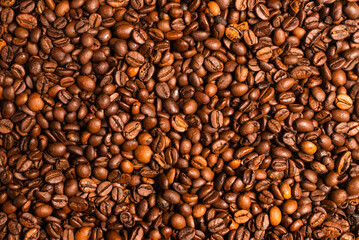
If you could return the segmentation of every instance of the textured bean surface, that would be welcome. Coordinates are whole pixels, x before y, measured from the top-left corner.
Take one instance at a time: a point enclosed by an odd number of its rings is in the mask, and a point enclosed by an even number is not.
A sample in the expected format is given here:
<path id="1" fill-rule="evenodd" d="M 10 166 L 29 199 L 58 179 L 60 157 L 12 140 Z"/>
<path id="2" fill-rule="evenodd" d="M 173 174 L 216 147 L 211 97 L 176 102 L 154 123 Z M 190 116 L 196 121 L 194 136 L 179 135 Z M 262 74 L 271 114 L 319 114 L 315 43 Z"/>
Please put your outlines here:
<path id="1" fill-rule="evenodd" d="M 0 239 L 19 240 L 139 240 L 143 239 L 218 240 L 359 240 L 359 6 L 356 0 L 114 0 L 0 0 Z"/>

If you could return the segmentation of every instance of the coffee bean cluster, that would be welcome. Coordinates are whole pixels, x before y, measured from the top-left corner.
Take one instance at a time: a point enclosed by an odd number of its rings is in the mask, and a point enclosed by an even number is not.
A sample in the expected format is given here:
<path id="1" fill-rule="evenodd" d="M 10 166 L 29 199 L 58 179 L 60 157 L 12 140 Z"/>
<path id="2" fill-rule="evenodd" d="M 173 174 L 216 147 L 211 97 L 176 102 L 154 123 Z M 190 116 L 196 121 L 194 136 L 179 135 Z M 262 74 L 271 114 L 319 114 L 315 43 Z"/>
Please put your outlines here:
<path id="1" fill-rule="evenodd" d="M 17 240 L 168 240 L 172 239 L 187 240 L 359 240 L 359 3 L 355 0 L 0 0 L 0 239 Z"/>

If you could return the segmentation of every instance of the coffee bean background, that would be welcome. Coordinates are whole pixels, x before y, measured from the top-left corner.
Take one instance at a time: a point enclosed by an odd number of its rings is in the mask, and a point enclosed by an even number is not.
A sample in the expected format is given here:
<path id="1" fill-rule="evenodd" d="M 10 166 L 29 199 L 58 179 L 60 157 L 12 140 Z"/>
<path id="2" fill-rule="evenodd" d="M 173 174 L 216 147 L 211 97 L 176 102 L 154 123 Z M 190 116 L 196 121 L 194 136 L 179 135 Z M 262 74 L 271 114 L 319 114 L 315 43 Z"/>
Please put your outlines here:
<path id="1" fill-rule="evenodd" d="M 19 240 L 139 240 L 143 239 L 218 240 L 359 240 L 359 3 L 355 0 L 67 0 L 0 0 L 0 239 Z"/>

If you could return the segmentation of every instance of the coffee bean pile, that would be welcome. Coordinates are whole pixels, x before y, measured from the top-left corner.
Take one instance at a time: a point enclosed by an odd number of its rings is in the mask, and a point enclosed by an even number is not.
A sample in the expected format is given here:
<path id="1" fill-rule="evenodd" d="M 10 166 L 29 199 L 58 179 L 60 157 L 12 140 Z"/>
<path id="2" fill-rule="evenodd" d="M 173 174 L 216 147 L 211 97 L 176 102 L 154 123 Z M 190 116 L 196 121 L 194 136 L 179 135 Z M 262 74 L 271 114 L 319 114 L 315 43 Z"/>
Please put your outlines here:
<path id="1" fill-rule="evenodd" d="M 0 239 L 17 240 L 134 240 L 148 239 L 213 240 L 359 240 L 359 3 L 355 0 L 86 0 L 0 0 Z"/>

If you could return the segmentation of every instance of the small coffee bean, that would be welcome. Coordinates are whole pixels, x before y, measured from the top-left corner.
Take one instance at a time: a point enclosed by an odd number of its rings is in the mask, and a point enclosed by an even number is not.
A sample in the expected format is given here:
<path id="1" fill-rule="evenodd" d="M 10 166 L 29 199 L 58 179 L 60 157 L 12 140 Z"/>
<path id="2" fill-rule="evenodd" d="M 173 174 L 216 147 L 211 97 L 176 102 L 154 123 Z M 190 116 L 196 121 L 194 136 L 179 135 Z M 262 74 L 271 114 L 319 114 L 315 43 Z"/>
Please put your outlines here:
<path id="1" fill-rule="evenodd" d="M 96 182 L 93 180 L 89 178 L 84 178 L 79 181 L 79 187 L 81 191 L 87 193 L 96 192 L 97 186 Z"/>
<path id="2" fill-rule="evenodd" d="M 14 125 L 13 124 L 9 119 L 1 119 L 0 122 L 0 133 L 5 134 L 7 134 L 11 132 L 13 128 Z"/>
<path id="3" fill-rule="evenodd" d="M 247 210 L 240 210 L 234 213 L 234 219 L 236 223 L 241 224 L 248 222 L 252 217 L 252 214 Z"/>
<path id="4" fill-rule="evenodd" d="M 238 42 L 243 36 L 245 30 L 247 30 L 248 26 L 248 24 L 246 23 L 244 24 L 233 24 L 229 25 L 226 29 L 226 37 L 232 41 L 234 42 Z"/>
<path id="5" fill-rule="evenodd" d="M 310 154 L 314 154 L 317 150 L 317 148 L 315 144 L 310 141 L 305 141 L 301 143 L 301 148 L 305 153 Z"/>
<path id="6" fill-rule="evenodd" d="M 13 6 L 16 2 L 16 0 L 1 0 L 0 3 L 1 6 L 5 7 L 9 7 Z"/>
<path id="7" fill-rule="evenodd" d="M 269 214 L 270 216 L 270 221 L 271 225 L 276 226 L 280 224 L 282 220 L 282 215 L 281 211 L 277 206 L 273 206 L 270 210 Z"/>
<path id="8" fill-rule="evenodd" d="M 188 126 L 187 122 L 180 116 L 179 115 L 175 115 L 171 117 L 171 125 L 176 131 L 181 132 L 185 132 L 187 130 Z"/>
<path id="9" fill-rule="evenodd" d="M 348 183 L 346 189 L 348 194 L 350 194 L 354 195 L 359 193 L 359 192 L 357 187 L 359 183 L 359 178 L 357 177 L 355 178 L 354 178 L 348 181 Z"/>
<path id="10" fill-rule="evenodd" d="M 347 95 L 343 94 L 339 94 L 339 96 L 338 94 L 335 101 L 336 105 L 339 109 L 346 110 L 352 107 L 353 103 L 352 99 Z"/>
<path id="11" fill-rule="evenodd" d="M 90 227 L 83 227 L 81 228 L 76 232 L 74 237 L 76 237 L 73 239 L 86 240 L 90 239 L 90 238 L 92 230 L 92 228 Z"/>
<path id="12" fill-rule="evenodd" d="M 17 15 L 16 20 L 18 24 L 22 27 L 26 29 L 33 29 L 37 27 L 37 19 L 32 15 L 25 13 Z"/>
<path id="13" fill-rule="evenodd" d="M 282 209 L 285 213 L 289 214 L 293 214 L 297 209 L 297 205 L 298 205 L 296 201 L 291 199 L 289 200 L 287 200 L 283 205 Z"/>

